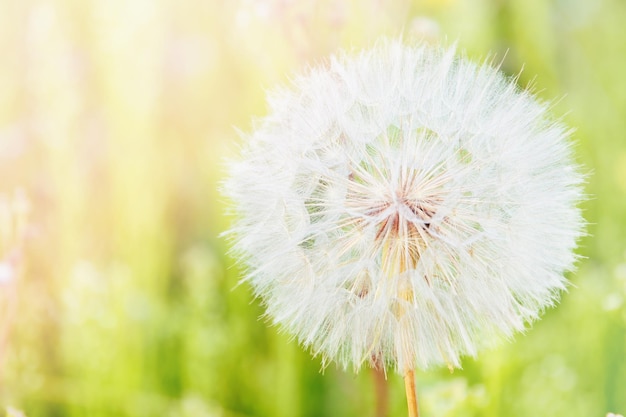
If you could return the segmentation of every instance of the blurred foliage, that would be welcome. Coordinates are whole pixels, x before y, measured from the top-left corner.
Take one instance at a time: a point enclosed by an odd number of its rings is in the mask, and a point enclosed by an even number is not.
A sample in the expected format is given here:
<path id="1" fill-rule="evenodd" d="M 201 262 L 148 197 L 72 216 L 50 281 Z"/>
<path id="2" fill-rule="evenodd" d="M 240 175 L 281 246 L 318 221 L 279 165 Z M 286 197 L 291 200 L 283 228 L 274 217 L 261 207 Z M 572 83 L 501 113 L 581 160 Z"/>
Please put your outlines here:
<path id="1" fill-rule="evenodd" d="M 238 138 L 233 126 L 249 130 L 252 115 L 263 115 L 265 88 L 288 80 L 288 75 L 343 47 L 362 47 L 383 34 L 457 43 L 472 57 L 483 60 L 491 50 L 508 74 L 521 73 L 520 84 L 531 86 L 542 98 L 561 98 L 552 106 L 575 130 L 578 158 L 589 176 L 587 190 L 591 198 L 584 205 L 590 235 L 581 242 L 579 271 L 570 277 L 573 285 L 560 304 L 517 340 L 465 362 L 465 369 L 450 375 L 447 370 L 417 373 L 423 416 L 517 416 L 588 417 L 626 411 L 626 34 L 626 2 L 619 0 L 443 0 L 399 1 L 191 0 L 180 2 L 164 0 L 0 0 L 0 331 L 0 406 L 22 409 L 29 417 L 50 416 L 288 417 L 373 415 L 375 401 L 371 373 L 352 374 L 331 366 L 320 374 L 320 362 L 258 318 L 263 312 L 246 285 L 237 286 L 239 272 L 219 235 L 229 224 L 217 189 L 222 173 L 221 160 L 235 151 Z M 391 416 L 406 415 L 402 379 L 389 375 Z"/>

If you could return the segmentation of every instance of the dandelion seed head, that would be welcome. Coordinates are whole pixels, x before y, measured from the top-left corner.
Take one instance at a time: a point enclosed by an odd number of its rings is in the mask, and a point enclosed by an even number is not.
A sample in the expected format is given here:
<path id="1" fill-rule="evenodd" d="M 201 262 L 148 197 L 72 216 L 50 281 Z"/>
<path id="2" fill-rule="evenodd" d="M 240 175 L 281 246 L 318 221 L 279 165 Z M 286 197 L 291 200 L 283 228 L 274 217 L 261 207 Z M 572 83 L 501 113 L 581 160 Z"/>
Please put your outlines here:
<path id="1" fill-rule="evenodd" d="M 478 65 L 457 56 L 454 48 L 442 49 L 424 45 L 408 46 L 399 41 L 388 41 L 355 55 L 342 54 L 292 81 L 292 85 L 269 96 L 269 115 L 259 120 L 247 139 L 240 159 L 233 162 L 223 191 L 232 199 L 236 218 L 230 234 L 235 252 L 246 264 L 245 278 L 264 302 L 268 317 L 325 360 L 356 368 L 374 360 L 399 370 L 440 365 L 460 368 L 462 355 L 475 355 L 481 349 L 524 329 L 544 308 L 553 304 L 567 284 L 563 272 L 571 270 L 576 258 L 573 252 L 584 222 L 576 205 L 581 198 L 582 178 L 572 160 L 567 129 L 548 115 L 547 107 L 489 65 Z"/>

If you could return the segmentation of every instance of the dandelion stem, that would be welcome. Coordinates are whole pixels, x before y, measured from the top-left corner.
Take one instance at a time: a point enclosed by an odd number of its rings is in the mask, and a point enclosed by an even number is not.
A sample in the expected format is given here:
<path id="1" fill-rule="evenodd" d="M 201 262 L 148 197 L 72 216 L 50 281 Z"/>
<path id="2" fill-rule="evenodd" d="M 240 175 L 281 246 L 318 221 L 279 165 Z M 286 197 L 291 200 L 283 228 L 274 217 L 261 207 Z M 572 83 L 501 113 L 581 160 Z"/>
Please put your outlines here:
<path id="1" fill-rule="evenodd" d="M 374 380 L 376 396 L 376 417 L 388 417 L 388 386 L 385 372 L 384 368 L 379 359 L 376 359 L 376 366 L 372 368 Z"/>
<path id="2" fill-rule="evenodd" d="M 418 405 L 416 391 L 414 369 L 407 369 L 404 375 L 405 388 L 406 392 L 408 409 L 408 413 L 409 417 L 419 417 Z"/>

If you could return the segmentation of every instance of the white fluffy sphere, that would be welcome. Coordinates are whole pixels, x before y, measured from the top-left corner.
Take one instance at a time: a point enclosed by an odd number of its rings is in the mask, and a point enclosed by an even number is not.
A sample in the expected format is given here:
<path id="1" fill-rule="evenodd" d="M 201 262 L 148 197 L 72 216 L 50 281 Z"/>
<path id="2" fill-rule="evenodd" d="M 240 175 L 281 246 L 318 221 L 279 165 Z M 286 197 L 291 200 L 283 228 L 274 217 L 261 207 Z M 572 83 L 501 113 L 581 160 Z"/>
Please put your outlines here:
<path id="1" fill-rule="evenodd" d="M 246 277 L 266 306 L 269 317 L 325 359 L 359 368 L 364 362 L 375 361 L 400 370 L 443 364 L 459 367 L 462 354 L 475 355 L 480 348 L 523 329 L 545 307 L 554 303 L 566 283 L 563 273 L 571 269 L 576 258 L 573 252 L 584 222 L 576 205 L 582 195 L 582 178 L 572 160 L 567 128 L 547 115 L 547 107 L 488 65 L 477 65 L 455 55 L 455 51 L 388 40 L 356 55 L 343 54 L 295 79 L 290 87 L 270 96 L 270 110 L 246 139 L 241 158 L 233 163 L 223 191 L 232 199 L 236 219 L 231 232 L 234 250 L 247 265 Z"/>

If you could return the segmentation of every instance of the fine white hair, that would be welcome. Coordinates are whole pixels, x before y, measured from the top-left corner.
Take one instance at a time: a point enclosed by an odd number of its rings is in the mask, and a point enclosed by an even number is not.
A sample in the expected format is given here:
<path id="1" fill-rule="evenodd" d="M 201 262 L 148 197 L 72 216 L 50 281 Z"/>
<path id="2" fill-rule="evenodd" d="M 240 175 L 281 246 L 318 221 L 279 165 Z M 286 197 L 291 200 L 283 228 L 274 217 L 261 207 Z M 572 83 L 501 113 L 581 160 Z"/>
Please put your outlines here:
<path id="1" fill-rule="evenodd" d="M 224 193 L 231 199 L 235 220 L 229 233 L 235 254 L 246 264 L 245 278 L 267 307 L 267 316 L 325 360 L 358 369 L 363 363 L 379 363 L 399 370 L 443 364 L 459 368 L 461 355 L 475 355 L 480 349 L 524 329 L 545 307 L 553 305 L 566 285 L 563 273 L 572 269 L 576 259 L 574 251 L 584 223 L 577 204 L 581 199 L 583 178 L 573 160 L 568 128 L 548 115 L 548 107 L 489 65 L 478 65 L 456 55 L 456 50 L 422 45 L 413 46 L 391 39 L 359 53 L 334 56 L 323 66 L 315 67 L 269 97 L 269 112 L 246 138 L 240 158 L 230 164 L 230 175 L 223 185 Z"/>

